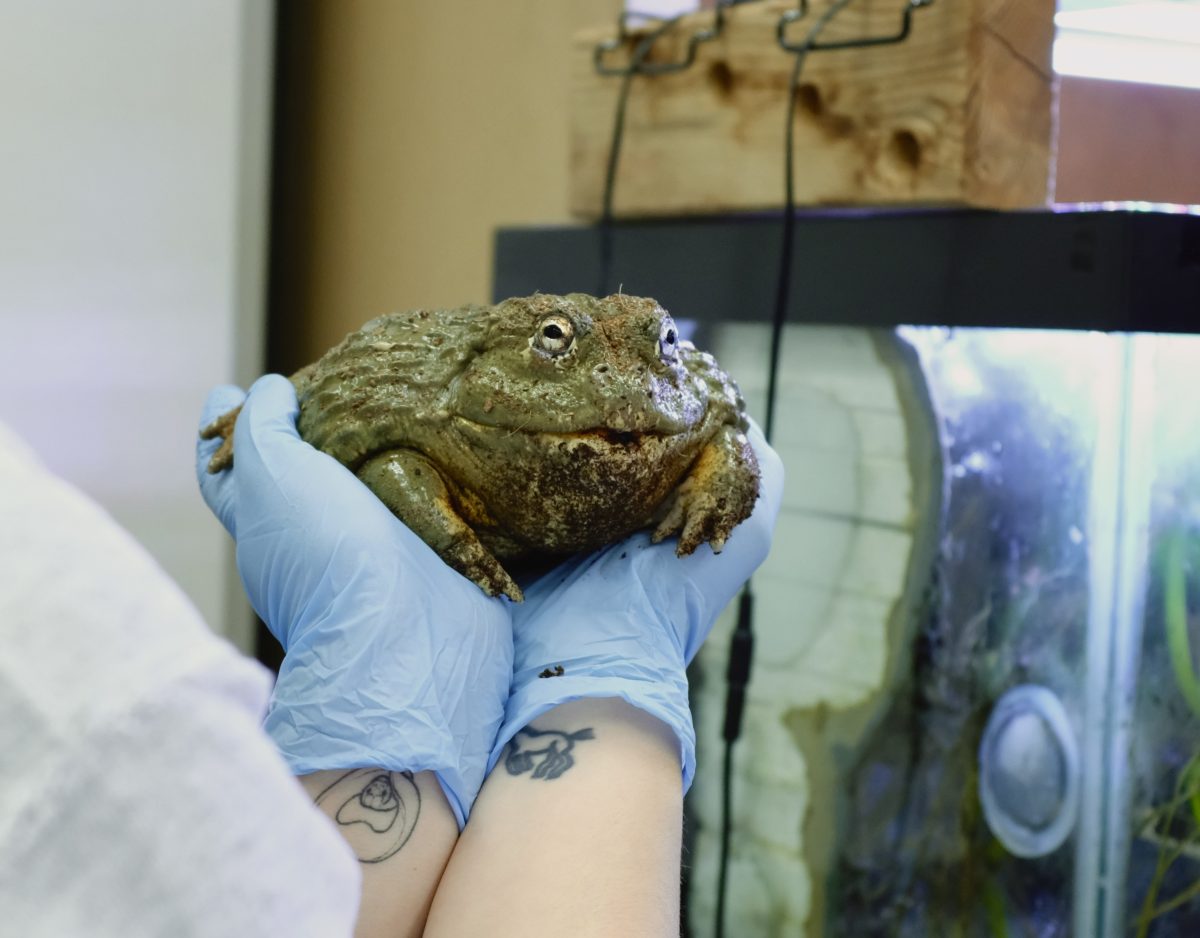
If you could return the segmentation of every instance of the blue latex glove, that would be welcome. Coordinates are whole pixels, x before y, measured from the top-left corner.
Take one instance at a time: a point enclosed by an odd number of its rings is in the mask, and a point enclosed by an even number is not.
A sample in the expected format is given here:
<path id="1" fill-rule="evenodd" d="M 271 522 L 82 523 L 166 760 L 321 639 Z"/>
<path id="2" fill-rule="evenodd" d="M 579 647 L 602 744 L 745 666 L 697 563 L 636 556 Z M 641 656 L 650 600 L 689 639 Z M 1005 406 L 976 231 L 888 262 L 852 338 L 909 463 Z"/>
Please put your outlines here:
<path id="1" fill-rule="evenodd" d="M 206 401 L 201 427 L 246 400 L 235 428 L 233 469 L 210 475 L 206 465 L 220 440 L 197 443 L 197 475 L 204 499 L 237 542 L 237 566 L 251 603 L 286 651 L 264 726 L 295 774 L 361 767 L 436 772 L 461 828 L 481 785 L 511 679 L 512 642 L 510 616 L 504 600 L 491 598 L 447 565 L 399 520 L 349 470 L 301 440 L 296 432 L 297 401 L 290 381 L 270 374 L 255 383 L 246 397 L 235 387 L 216 388 Z"/>
<path id="2" fill-rule="evenodd" d="M 525 590 L 525 603 L 512 607 L 515 651 L 513 687 L 488 770 L 499 760 L 507 743 L 520 730 L 554 706 L 579 698 L 619 697 L 665 722 L 679 738 L 684 791 L 689 788 L 695 769 L 695 736 L 688 700 L 686 669 L 719 615 L 768 553 L 784 487 L 782 463 L 753 424 L 748 434 L 761 470 L 760 495 L 752 515 L 735 529 L 719 555 L 705 543 L 688 557 L 676 557 L 674 538 L 653 545 L 645 532 L 596 553 L 564 564 Z M 563 675 L 542 678 L 538 675 L 562 665 Z"/>

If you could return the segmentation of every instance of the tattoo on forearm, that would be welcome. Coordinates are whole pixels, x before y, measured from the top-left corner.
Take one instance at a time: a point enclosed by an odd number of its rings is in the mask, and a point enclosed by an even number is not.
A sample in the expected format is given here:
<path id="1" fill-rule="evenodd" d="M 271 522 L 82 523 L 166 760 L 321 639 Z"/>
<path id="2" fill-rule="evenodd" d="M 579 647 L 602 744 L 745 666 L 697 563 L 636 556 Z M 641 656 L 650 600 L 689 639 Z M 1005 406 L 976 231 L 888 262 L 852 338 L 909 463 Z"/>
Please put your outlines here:
<path id="1" fill-rule="evenodd" d="M 374 768 L 353 770 L 338 778 L 316 797 L 315 803 L 332 816 L 361 863 L 382 862 L 397 853 L 411 837 L 420 813 L 421 797 L 411 772 L 397 772 Z"/>
<path id="2" fill-rule="evenodd" d="M 505 757 L 505 767 L 509 774 L 515 776 L 532 771 L 532 778 L 551 780 L 559 777 L 574 765 L 572 753 L 577 741 L 595 739 L 592 727 L 572 732 L 553 730 L 536 730 L 526 726 L 508 744 Z"/>

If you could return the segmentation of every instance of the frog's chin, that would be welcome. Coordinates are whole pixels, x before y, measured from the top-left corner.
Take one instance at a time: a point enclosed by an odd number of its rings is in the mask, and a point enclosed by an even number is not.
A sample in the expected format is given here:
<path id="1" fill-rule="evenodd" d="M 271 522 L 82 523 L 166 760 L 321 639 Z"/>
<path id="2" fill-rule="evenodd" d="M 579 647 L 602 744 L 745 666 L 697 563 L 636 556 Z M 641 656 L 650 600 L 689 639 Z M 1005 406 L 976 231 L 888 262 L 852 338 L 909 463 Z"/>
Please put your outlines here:
<path id="1" fill-rule="evenodd" d="M 606 427 L 572 431 L 549 431 L 485 426 L 462 418 L 451 423 L 444 442 L 458 447 L 457 458 L 446 459 L 446 469 L 459 487 L 485 505 L 492 522 L 517 543 L 532 545 L 549 554 L 565 554 L 594 549 L 645 526 L 694 460 L 700 441 L 696 434 L 667 434 L 650 431 L 617 431 Z"/>

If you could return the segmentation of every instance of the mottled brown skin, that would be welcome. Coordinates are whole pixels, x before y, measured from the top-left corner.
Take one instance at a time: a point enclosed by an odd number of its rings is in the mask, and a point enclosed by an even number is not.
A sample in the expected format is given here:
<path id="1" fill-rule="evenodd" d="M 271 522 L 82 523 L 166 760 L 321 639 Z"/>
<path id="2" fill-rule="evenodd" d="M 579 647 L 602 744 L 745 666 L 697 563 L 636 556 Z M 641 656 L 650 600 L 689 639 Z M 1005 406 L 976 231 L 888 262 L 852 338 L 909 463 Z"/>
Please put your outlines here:
<path id="1" fill-rule="evenodd" d="M 750 514 L 758 493 L 758 466 L 746 436 L 745 408 L 736 386 L 710 356 L 679 340 L 672 319 L 654 300 L 621 295 L 599 299 L 582 294 L 536 295 L 491 305 L 394 313 L 377 318 L 292 377 L 300 403 L 299 435 L 347 466 L 447 562 L 492 595 L 522 596 L 509 572 L 578 552 L 594 550 L 642 528 L 654 527 L 653 540 L 679 535 L 677 553 L 684 557 L 706 542 L 719 551 L 733 528 Z M 208 470 L 217 472 L 231 464 L 235 410 L 205 428 L 204 437 L 225 437 Z"/>

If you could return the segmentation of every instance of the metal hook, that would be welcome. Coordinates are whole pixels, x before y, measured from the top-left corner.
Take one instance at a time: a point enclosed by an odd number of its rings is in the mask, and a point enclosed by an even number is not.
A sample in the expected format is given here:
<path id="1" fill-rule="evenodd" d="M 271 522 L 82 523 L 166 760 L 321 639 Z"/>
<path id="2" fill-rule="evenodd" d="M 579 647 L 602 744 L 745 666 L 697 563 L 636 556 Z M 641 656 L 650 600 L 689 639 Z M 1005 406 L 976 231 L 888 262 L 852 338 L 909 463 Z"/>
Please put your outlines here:
<path id="1" fill-rule="evenodd" d="M 602 75 L 626 75 L 632 72 L 649 75 L 665 74 L 684 70 L 694 63 L 699 45 L 717 38 L 725 27 L 725 8 L 747 1 L 743 0 L 719 0 L 716 7 L 712 26 L 697 31 L 691 36 L 683 59 L 675 62 L 648 63 L 644 61 L 648 49 L 639 56 L 635 55 L 628 65 L 617 67 L 606 65 L 604 59 L 607 54 L 618 49 L 633 36 L 627 28 L 628 21 L 635 19 L 656 21 L 660 23 L 656 30 L 646 37 L 651 43 L 668 30 L 680 17 L 668 19 L 624 10 L 618 17 L 618 35 L 614 38 L 597 44 L 592 52 L 595 70 Z"/>
<path id="2" fill-rule="evenodd" d="M 935 0 L 909 0 L 904 9 L 902 21 L 899 31 L 892 35 L 873 37 L 867 37 L 823 43 L 814 41 L 811 37 L 800 43 L 789 42 L 786 36 L 788 27 L 793 23 L 804 18 L 808 12 L 808 0 L 799 0 L 798 8 L 784 13 L 777 24 L 777 41 L 785 51 L 796 53 L 811 51 L 827 51 L 841 49 L 878 46 L 897 43 L 906 39 L 910 33 L 913 12 L 917 9 L 931 5 Z"/>

